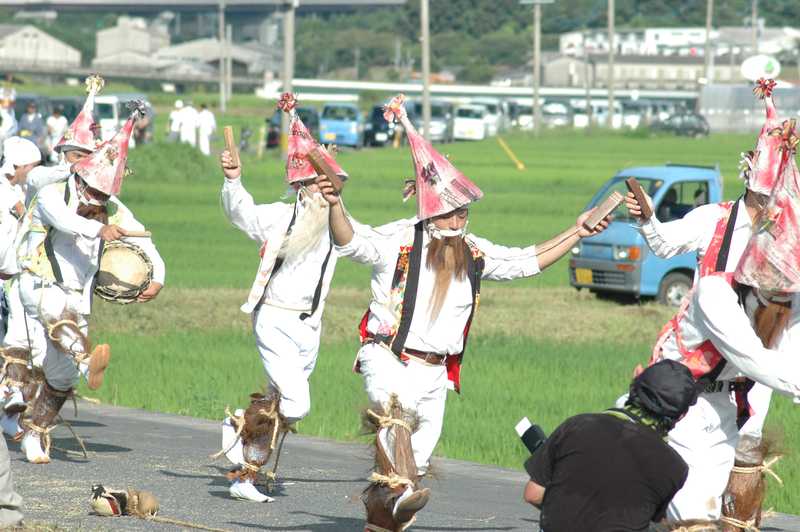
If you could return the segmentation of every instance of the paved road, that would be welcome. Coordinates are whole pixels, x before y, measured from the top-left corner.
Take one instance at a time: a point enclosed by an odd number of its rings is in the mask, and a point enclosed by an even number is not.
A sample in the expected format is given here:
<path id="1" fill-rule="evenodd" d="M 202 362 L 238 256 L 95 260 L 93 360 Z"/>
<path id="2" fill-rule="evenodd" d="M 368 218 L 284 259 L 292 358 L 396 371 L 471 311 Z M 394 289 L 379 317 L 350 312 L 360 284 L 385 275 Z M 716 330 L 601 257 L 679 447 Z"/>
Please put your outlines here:
<path id="1" fill-rule="evenodd" d="M 64 414 L 85 441 L 90 453 L 89 462 L 76 454 L 53 450 L 53 463 L 42 467 L 25 462 L 17 444 L 10 444 L 15 485 L 24 498 L 27 521 L 55 524 L 68 530 L 176 530 L 176 526 L 147 522 L 130 517 L 104 518 L 89 514 L 90 485 L 98 483 L 117 488 L 131 487 L 153 491 L 161 502 L 161 515 L 223 529 L 236 530 L 252 529 L 290 531 L 363 531 L 363 506 L 358 498 L 372 463 L 367 445 L 339 443 L 321 439 L 289 435 L 284 448 L 274 503 L 260 504 L 235 501 L 227 497 L 226 460 L 211 461 L 207 456 L 221 446 L 219 424 L 210 421 L 123 408 L 92 405 L 81 401 L 78 419 L 72 419 L 72 408 L 68 403 Z M 536 512 L 521 502 L 521 492 L 526 476 L 520 472 L 441 458 L 436 463 L 440 478 L 428 482 L 434 496 L 412 529 L 432 531 L 501 531 L 538 529 Z M 777 516 L 763 530 L 800 530 L 800 518 Z M 60 427 L 53 433 L 55 446 L 65 449 L 79 449 L 66 428 Z"/>

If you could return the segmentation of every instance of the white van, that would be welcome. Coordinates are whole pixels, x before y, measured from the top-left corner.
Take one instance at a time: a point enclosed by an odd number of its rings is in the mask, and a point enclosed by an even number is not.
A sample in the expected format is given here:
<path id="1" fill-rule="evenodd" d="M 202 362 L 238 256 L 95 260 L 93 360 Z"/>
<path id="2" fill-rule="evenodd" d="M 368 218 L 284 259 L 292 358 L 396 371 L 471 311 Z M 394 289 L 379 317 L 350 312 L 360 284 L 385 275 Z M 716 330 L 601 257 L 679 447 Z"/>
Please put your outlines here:
<path id="1" fill-rule="evenodd" d="M 115 135 L 124 124 L 130 115 L 130 111 L 127 107 L 128 102 L 136 100 L 142 100 L 146 102 L 150 115 L 152 109 L 145 96 L 140 94 L 121 94 L 117 95 L 98 95 L 95 99 L 95 107 L 94 114 L 101 131 L 101 137 L 103 141 L 108 141 Z M 132 135 L 129 146 L 134 148 L 136 143 L 134 136 Z M 152 118 L 150 122 L 152 125 Z"/>
<path id="2" fill-rule="evenodd" d="M 453 130 L 453 135 L 456 140 L 482 140 L 486 138 L 488 127 L 486 123 L 487 108 L 482 105 L 462 105 L 455 108 L 455 116 Z"/>

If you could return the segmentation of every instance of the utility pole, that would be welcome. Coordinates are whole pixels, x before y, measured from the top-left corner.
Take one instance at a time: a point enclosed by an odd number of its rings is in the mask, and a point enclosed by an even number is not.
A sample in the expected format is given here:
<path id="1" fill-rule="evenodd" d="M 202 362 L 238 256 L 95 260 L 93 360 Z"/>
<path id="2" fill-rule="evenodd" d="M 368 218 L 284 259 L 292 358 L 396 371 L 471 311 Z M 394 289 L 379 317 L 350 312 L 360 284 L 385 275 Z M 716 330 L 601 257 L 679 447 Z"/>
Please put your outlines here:
<path id="1" fill-rule="evenodd" d="M 586 40 L 587 36 L 585 33 L 583 39 L 584 70 L 585 94 L 585 101 L 587 121 L 587 131 L 591 128 L 593 119 L 592 115 L 591 94 L 591 89 L 593 88 L 594 80 L 594 71 L 593 64 L 590 72 L 590 60 L 586 47 Z M 591 72 L 591 81 L 590 78 L 590 74 Z"/>
<path id="2" fill-rule="evenodd" d="M 711 41 L 712 22 L 713 12 L 713 0 L 707 0 L 706 19 L 706 26 L 705 47 L 704 51 L 705 57 L 705 76 L 707 85 L 712 83 L 714 78 L 713 65 L 713 55 Z"/>
<path id="3" fill-rule="evenodd" d="M 299 0 L 286 0 L 284 13 L 283 26 L 284 39 L 283 70 L 283 92 L 292 92 L 293 79 L 294 75 L 294 62 L 295 54 L 294 50 L 295 18 L 295 10 L 299 5 Z M 288 113 L 282 113 L 281 151 L 283 159 L 286 159 L 288 152 L 289 118 Z"/>
<path id="4" fill-rule="evenodd" d="M 354 59 L 355 79 L 357 80 L 359 79 L 360 63 L 360 47 L 356 47 L 354 51 Z"/>
<path id="5" fill-rule="evenodd" d="M 232 51 L 232 46 L 233 42 L 232 37 L 232 25 L 228 24 L 226 27 L 226 47 L 225 45 L 226 54 L 225 58 L 226 62 L 226 98 L 229 102 L 231 100 L 233 89 L 233 74 Z"/>
<path id="6" fill-rule="evenodd" d="M 219 52 L 219 62 L 218 64 L 219 74 L 220 113 L 226 113 L 226 95 L 225 56 L 225 1 L 221 0 L 219 4 L 218 26 Z"/>
<path id="7" fill-rule="evenodd" d="M 532 102 L 534 134 L 538 136 L 541 128 L 542 117 L 539 96 L 539 92 L 541 80 L 541 4 L 550 4 L 554 0 L 520 0 L 520 5 L 533 5 L 533 78 L 532 82 L 533 88 Z"/>
<path id="8" fill-rule="evenodd" d="M 753 55 L 758 55 L 759 51 L 758 40 L 758 0 L 751 0 L 751 19 L 752 39 L 752 43 Z"/>
<path id="9" fill-rule="evenodd" d="M 614 0 L 608 0 L 608 32 L 609 48 L 607 80 L 608 105 L 607 122 L 607 128 L 613 129 L 614 105 L 614 86 L 615 82 L 614 69 L 615 43 L 615 30 L 614 26 L 615 18 L 615 9 Z"/>
<path id="10" fill-rule="evenodd" d="M 423 135 L 426 140 L 430 139 L 431 104 L 430 99 L 430 43 L 429 20 L 429 0 L 420 0 L 420 6 L 422 57 L 422 76 L 423 86 L 422 103 Z"/>

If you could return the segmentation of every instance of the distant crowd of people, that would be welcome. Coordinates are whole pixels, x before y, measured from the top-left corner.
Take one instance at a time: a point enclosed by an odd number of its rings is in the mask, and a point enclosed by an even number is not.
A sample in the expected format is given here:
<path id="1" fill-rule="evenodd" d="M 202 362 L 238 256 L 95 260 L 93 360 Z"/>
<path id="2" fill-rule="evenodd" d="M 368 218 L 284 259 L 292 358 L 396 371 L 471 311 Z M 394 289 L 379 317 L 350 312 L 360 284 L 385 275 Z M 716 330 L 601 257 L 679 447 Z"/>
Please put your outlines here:
<path id="1" fill-rule="evenodd" d="M 38 109 L 35 103 L 31 102 L 26 107 L 25 113 L 17 119 L 12 105 L 0 106 L 0 141 L 15 136 L 25 138 L 33 142 L 40 150 L 43 162 L 49 160 L 57 163 L 58 153 L 53 149 L 67 130 L 69 123 L 62 106 L 57 106 L 53 109 L 52 114 L 45 119 Z"/>
<path id="2" fill-rule="evenodd" d="M 217 128 L 215 116 L 205 103 L 200 105 L 200 112 L 195 108 L 190 101 L 185 103 L 181 100 L 176 100 L 174 108 L 170 113 L 167 127 L 168 137 L 171 142 L 187 143 L 194 147 L 198 147 L 201 153 L 210 157 L 210 141 Z"/>

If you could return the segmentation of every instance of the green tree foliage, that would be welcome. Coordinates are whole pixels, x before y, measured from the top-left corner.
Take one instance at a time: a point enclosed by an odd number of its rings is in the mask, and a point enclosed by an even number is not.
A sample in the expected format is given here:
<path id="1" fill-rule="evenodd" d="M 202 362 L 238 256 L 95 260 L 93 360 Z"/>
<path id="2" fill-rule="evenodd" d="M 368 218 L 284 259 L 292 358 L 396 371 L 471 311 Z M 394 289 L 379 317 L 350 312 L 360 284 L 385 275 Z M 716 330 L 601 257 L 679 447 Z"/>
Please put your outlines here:
<path id="1" fill-rule="evenodd" d="M 532 15 L 532 7 L 520 5 L 518 0 L 430 0 L 432 66 L 434 70 L 450 69 L 463 81 L 485 82 L 501 69 L 523 67 L 530 58 Z M 410 54 L 413 69 L 419 70 L 419 0 L 409 0 L 404 7 L 379 9 L 363 8 L 351 13 L 301 16 L 298 21 L 298 76 L 319 75 L 353 65 L 355 46 L 360 49 L 362 74 L 372 67 L 395 67 L 396 40 L 401 44 L 401 68 Z M 616 23 L 618 28 L 705 26 L 706 0 L 616 0 Z M 545 47 L 557 45 L 556 34 L 586 28 L 603 29 L 607 22 L 607 0 L 557 0 L 543 7 L 542 29 Z M 764 18 L 769 26 L 784 26 L 800 20 L 800 0 L 771 0 L 759 4 L 759 16 Z M 715 0 L 714 26 L 741 26 L 750 14 L 751 0 Z M 396 73 L 401 80 L 405 72 L 401 69 Z"/>

